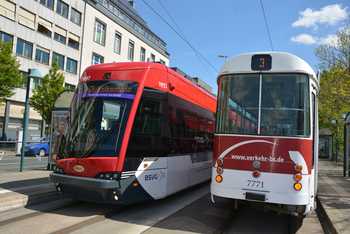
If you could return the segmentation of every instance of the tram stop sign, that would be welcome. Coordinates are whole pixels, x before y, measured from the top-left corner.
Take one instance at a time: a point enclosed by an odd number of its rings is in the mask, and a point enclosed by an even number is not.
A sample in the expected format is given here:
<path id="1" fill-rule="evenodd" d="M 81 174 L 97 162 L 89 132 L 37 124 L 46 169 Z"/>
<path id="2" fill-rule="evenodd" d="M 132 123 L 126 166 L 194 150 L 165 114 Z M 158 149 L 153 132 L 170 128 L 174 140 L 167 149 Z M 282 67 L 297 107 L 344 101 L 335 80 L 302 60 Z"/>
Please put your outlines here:
<path id="1" fill-rule="evenodd" d="M 51 109 L 52 111 L 51 128 L 50 143 L 50 147 L 48 165 L 48 169 L 52 170 L 56 160 L 58 147 L 59 142 L 62 134 L 66 116 L 70 105 L 74 95 L 75 91 L 71 89 L 69 89 L 62 92 L 57 96 L 53 106 Z"/>

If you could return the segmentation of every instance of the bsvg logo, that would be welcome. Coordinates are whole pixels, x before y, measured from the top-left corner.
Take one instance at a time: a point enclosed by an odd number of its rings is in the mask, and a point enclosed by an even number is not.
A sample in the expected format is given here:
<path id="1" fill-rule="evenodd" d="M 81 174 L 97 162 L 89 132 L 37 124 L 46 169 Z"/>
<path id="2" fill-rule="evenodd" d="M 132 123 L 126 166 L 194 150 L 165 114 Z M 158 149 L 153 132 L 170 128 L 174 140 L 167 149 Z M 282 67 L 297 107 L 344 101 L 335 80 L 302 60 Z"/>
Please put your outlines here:
<path id="1" fill-rule="evenodd" d="M 83 172 L 84 171 L 84 167 L 80 165 L 76 165 L 72 168 L 77 172 Z"/>

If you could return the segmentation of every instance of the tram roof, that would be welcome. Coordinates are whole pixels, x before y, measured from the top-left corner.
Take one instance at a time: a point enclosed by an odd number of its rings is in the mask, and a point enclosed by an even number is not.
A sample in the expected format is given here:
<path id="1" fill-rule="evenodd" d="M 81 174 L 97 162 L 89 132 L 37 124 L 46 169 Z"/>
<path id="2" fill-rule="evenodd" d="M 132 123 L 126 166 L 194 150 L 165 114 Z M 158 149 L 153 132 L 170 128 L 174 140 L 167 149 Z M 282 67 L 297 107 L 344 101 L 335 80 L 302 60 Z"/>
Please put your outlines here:
<path id="1" fill-rule="evenodd" d="M 89 71 L 108 71 L 121 70 L 140 69 L 145 69 L 154 68 L 162 70 L 166 70 L 166 66 L 163 65 L 159 63 L 147 62 L 119 62 L 115 63 L 107 63 L 95 65 L 92 65 L 86 68 L 84 72 Z"/>
<path id="2" fill-rule="evenodd" d="M 232 58 L 225 63 L 222 67 L 218 76 L 219 77 L 226 74 L 241 73 L 298 73 L 302 73 L 307 74 L 313 77 L 317 82 L 317 78 L 315 73 L 308 63 L 307 63 L 302 59 L 292 54 L 281 52 L 259 52 L 255 53 L 248 53 L 239 55 Z M 262 70 L 260 71 L 256 70 L 252 70 L 251 62 L 254 55 L 269 55 L 272 57 L 271 64 L 271 70 Z"/>

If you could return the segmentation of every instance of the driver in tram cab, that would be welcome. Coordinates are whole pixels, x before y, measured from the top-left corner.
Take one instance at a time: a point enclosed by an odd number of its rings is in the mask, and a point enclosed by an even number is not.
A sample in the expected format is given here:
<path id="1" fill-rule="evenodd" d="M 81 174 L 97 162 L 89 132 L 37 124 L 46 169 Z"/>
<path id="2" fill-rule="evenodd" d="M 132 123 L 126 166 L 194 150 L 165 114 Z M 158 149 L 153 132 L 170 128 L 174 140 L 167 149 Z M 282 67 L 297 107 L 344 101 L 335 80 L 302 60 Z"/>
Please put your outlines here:
<path id="1" fill-rule="evenodd" d="M 284 131 L 286 130 L 283 130 L 281 125 L 284 124 L 286 119 L 288 119 L 288 111 L 281 105 L 281 101 L 279 98 L 273 99 L 271 97 L 270 107 L 265 116 L 265 122 L 268 126 L 267 130 L 267 134 L 270 135 L 291 135 L 290 130 Z"/>

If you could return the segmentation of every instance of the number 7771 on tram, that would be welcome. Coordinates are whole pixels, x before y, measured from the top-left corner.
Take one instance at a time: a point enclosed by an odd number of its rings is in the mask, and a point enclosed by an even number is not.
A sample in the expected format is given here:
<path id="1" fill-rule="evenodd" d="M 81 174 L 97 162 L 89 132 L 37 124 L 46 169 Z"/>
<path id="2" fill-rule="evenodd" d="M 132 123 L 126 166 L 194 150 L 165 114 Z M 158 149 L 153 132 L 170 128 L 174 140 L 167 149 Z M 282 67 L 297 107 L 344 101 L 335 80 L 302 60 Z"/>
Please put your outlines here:
<path id="1" fill-rule="evenodd" d="M 300 217 L 304 217 L 316 209 L 316 203 L 318 160 L 318 122 L 317 101 L 319 89 L 319 78 L 305 61 L 291 54 L 278 52 L 251 53 L 235 56 L 225 63 L 221 69 L 217 80 L 219 85 L 218 92 L 217 114 L 211 189 L 213 203 L 216 197 L 222 197 L 248 201 L 254 207 L 260 210 L 274 210 L 278 212 Z"/>

